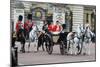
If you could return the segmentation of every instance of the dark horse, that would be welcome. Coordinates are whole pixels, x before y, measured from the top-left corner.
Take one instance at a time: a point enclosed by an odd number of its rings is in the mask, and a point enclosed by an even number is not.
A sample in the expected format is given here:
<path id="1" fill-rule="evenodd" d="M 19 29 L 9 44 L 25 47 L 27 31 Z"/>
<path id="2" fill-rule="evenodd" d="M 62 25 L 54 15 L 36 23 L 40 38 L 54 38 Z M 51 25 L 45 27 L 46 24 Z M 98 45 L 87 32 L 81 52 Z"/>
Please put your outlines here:
<path id="1" fill-rule="evenodd" d="M 42 47 L 43 51 L 45 51 L 44 46 L 45 38 L 43 37 L 45 37 L 44 33 L 41 32 L 40 36 L 38 38 L 38 42 L 37 51 L 39 51 L 39 47 L 43 46 Z"/>
<path id="2" fill-rule="evenodd" d="M 39 47 L 43 46 L 42 47 L 42 50 L 45 51 L 44 46 L 45 46 L 47 53 L 49 49 L 50 50 L 50 48 L 52 41 L 50 35 L 46 33 L 41 33 L 39 37 L 38 38 L 38 42 L 37 51 L 39 51 Z M 44 43 L 45 43 L 45 44 L 44 45 Z M 50 52 L 50 51 L 49 51 L 49 52 Z"/>
<path id="3" fill-rule="evenodd" d="M 18 33 L 17 31 L 17 35 L 16 40 L 21 43 L 21 50 L 20 50 L 23 54 L 25 51 L 25 34 L 24 29 L 20 29 Z"/>

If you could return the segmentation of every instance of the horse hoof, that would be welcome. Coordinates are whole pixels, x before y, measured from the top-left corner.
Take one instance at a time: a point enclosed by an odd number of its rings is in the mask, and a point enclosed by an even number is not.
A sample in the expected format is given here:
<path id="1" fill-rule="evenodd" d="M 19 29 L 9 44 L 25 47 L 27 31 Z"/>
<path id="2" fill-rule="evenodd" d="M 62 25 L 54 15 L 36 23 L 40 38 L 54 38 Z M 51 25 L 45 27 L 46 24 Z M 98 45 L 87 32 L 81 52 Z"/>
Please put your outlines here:
<path id="1" fill-rule="evenodd" d="M 23 50 L 20 50 L 21 53 L 23 53 Z"/>
<path id="2" fill-rule="evenodd" d="M 22 53 L 26 53 L 24 52 L 26 51 L 22 52 Z"/>
<path id="3" fill-rule="evenodd" d="M 70 55 L 68 53 L 65 55 Z"/>
<path id="4" fill-rule="evenodd" d="M 30 53 L 30 51 L 27 52 Z"/>
<path id="5" fill-rule="evenodd" d="M 77 53 L 77 55 L 80 55 L 80 53 Z"/>
<path id="6" fill-rule="evenodd" d="M 26 52 L 22 50 L 22 53 L 24 53 Z"/>
<path id="7" fill-rule="evenodd" d="M 86 55 L 86 53 L 83 53 L 83 55 Z"/>
<path id="8" fill-rule="evenodd" d="M 22 52 L 22 50 L 19 51 Z"/>
<path id="9" fill-rule="evenodd" d="M 69 54 L 67 53 L 69 52 L 65 51 L 66 54 Z"/>
<path id="10" fill-rule="evenodd" d="M 78 53 L 73 54 L 76 56 L 77 54 Z"/>

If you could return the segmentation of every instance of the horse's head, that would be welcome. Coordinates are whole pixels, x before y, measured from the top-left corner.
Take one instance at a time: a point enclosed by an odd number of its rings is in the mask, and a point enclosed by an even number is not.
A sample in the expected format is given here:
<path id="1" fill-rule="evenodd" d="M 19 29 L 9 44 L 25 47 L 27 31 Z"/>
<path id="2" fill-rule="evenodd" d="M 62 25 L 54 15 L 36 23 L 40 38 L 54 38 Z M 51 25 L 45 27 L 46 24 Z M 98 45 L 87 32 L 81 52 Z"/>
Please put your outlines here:
<path id="1" fill-rule="evenodd" d="M 37 31 L 37 25 L 35 23 L 32 27 L 33 32 L 34 31 Z"/>
<path id="2" fill-rule="evenodd" d="M 79 25 L 77 31 L 78 37 L 82 37 L 85 33 L 85 30 L 83 25 Z"/>
<path id="3" fill-rule="evenodd" d="M 91 30 L 89 26 L 86 27 L 85 36 L 88 37 L 95 37 L 95 35 Z"/>

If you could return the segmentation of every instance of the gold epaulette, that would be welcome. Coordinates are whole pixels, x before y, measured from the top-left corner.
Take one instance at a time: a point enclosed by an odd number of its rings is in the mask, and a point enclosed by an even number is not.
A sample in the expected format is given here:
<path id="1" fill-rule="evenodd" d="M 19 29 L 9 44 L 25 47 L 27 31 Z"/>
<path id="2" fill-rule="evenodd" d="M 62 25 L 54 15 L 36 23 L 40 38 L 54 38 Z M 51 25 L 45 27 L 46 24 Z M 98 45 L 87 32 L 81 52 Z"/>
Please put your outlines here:
<path id="1" fill-rule="evenodd" d="M 13 37 L 16 37 L 16 32 L 14 32 L 13 35 Z"/>

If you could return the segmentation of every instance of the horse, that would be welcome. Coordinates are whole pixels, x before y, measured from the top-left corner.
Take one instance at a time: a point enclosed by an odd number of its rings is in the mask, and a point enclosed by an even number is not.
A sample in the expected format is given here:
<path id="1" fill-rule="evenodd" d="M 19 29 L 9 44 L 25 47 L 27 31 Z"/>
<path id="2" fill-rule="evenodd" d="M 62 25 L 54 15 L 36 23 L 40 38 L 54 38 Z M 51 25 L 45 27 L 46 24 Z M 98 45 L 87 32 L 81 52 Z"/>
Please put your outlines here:
<path id="1" fill-rule="evenodd" d="M 80 54 L 81 54 L 83 45 L 84 35 L 84 31 L 85 31 L 83 27 L 84 26 L 79 25 L 76 31 L 74 32 L 69 32 L 67 36 L 67 53 L 68 53 L 70 49 L 71 54 L 73 54 L 73 51 L 75 55 Z"/>
<path id="2" fill-rule="evenodd" d="M 87 53 L 89 56 L 91 54 L 90 49 L 91 44 L 92 46 L 92 41 L 91 41 L 94 36 L 95 38 L 95 34 L 91 31 L 89 26 L 87 26 L 85 30 L 85 31 L 84 44 L 84 53 Z"/>
<path id="3" fill-rule="evenodd" d="M 74 46 L 74 37 L 75 33 L 73 32 L 69 32 L 67 36 L 67 46 L 66 53 L 69 54 L 69 51 L 71 55 L 73 51 L 74 50 L 72 50 Z"/>
<path id="4" fill-rule="evenodd" d="M 34 42 L 34 52 L 35 52 L 39 51 L 39 47 L 42 46 L 43 51 L 45 51 L 44 46 L 44 38 L 45 40 L 44 36 L 45 37 L 44 33 L 40 30 L 36 24 L 32 26 L 32 29 L 29 34 L 29 38 L 28 51 L 29 52 L 30 47 L 30 43 L 33 42 Z"/>
<path id="5" fill-rule="evenodd" d="M 14 45 L 16 40 L 17 41 L 21 43 L 21 47 L 20 52 L 25 53 L 25 41 L 26 43 L 25 39 L 25 35 L 24 32 L 25 34 L 24 29 L 19 29 L 19 31 L 17 32 L 13 32 L 13 35 L 17 37 L 12 38 L 15 40 L 12 40 L 12 42 Z"/>
<path id="6" fill-rule="evenodd" d="M 29 33 L 29 40 L 28 49 L 28 53 L 29 51 L 31 42 L 34 42 L 34 49 L 35 47 L 34 51 L 38 51 L 36 49 L 38 42 L 38 30 L 37 25 L 33 25 L 32 28 L 32 29 Z"/>
<path id="7" fill-rule="evenodd" d="M 41 31 L 39 31 L 38 42 L 37 51 L 39 51 L 39 47 L 43 46 L 42 47 L 43 51 L 45 51 L 44 47 L 45 39 L 45 33 Z"/>

